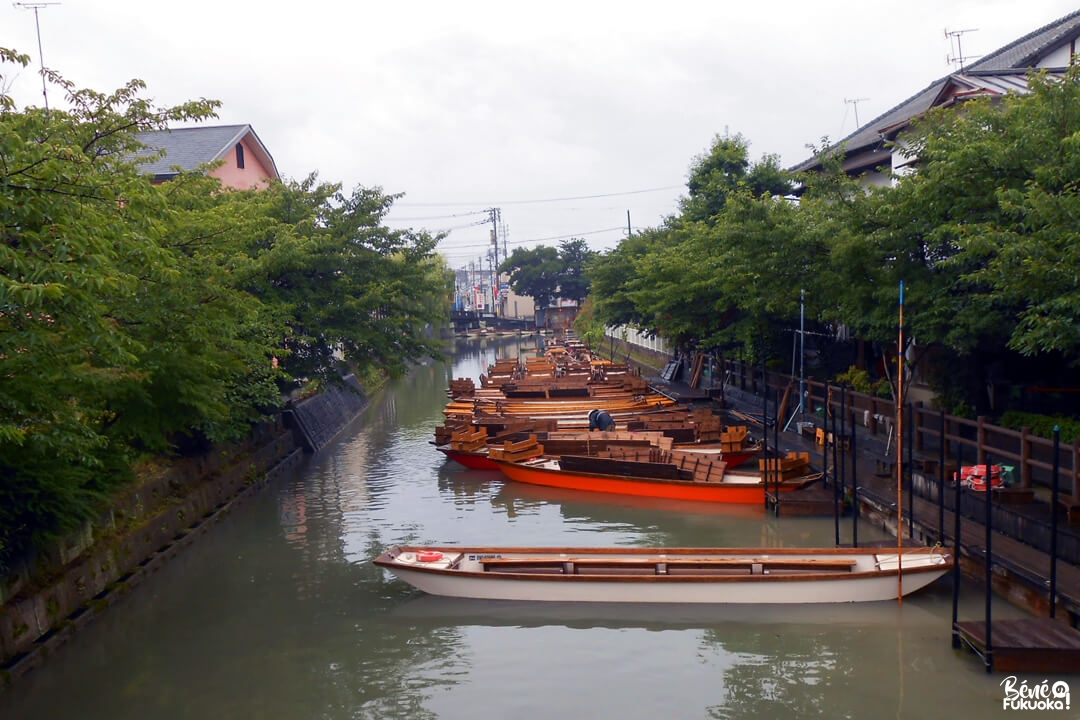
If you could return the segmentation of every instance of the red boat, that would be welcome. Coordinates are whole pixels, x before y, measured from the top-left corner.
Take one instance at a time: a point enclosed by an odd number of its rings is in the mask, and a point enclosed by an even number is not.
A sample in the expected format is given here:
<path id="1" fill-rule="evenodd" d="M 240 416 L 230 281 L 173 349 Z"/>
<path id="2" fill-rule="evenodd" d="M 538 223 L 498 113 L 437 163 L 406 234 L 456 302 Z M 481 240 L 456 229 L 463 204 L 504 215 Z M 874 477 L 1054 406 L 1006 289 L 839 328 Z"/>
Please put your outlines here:
<path id="1" fill-rule="evenodd" d="M 506 452 L 496 449 L 489 458 L 510 480 L 539 486 L 677 500 L 764 505 L 766 485 L 761 472 L 729 473 L 725 462 L 695 453 L 674 451 L 661 462 L 580 455 L 545 455 L 542 448 L 533 440 L 533 448 L 526 447 L 527 443 L 507 444 Z M 821 478 L 823 473 L 811 473 L 794 476 L 786 470 L 779 480 L 769 482 L 768 489 L 786 492 L 805 487 Z"/>
<path id="2" fill-rule="evenodd" d="M 499 470 L 498 466 L 488 457 L 487 446 L 472 450 L 465 450 L 455 449 L 448 445 L 437 445 L 436 449 L 445 454 L 447 458 L 460 464 L 469 469 L 482 470 Z"/>

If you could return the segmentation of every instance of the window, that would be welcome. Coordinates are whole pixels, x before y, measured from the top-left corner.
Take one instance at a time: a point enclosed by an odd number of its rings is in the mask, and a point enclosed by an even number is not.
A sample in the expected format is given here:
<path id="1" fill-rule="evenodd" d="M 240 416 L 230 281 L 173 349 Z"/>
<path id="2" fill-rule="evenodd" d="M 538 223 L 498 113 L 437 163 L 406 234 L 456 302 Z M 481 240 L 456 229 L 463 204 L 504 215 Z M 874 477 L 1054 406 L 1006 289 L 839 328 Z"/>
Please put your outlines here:
<path id="1" fill-rule="evenodd" d="M 239 169 L 243 169 L 245 167 L 244 158 L 244 150 L 242 144 L 237 143 L 235 147 L 236 159 L 236 164 Z"/>

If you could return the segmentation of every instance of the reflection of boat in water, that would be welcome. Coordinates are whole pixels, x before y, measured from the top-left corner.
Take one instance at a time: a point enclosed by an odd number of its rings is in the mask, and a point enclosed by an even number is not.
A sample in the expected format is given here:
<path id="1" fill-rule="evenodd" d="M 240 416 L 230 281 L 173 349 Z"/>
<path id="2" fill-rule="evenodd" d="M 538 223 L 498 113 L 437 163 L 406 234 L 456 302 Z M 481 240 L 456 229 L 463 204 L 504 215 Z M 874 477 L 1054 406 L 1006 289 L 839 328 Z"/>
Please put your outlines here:
<path id="1" fill-rule="evenodd" d="M 491 627 L 529 627 L 560 626 L 580 628 L 646 628 L 652 630 L 683 628 L 710 628 L 720 626 L 736 629 L 752 628 L 757 634 L 757 626 L 804 626 L 857 627 L 860 631 L 871 627 L 894 628 L 899 625 L 940 627 L 948 623 L 951 610 L 950 592 L 934 593 L 928 587 L 925 592 L 906 600 L 902 606 L 896 603 L 818 604 L 795 605 L 739 604 L 712 605 L 688 603 L 614 603 L 515 601 L 444 597 L 422 594 L 396 606 L 390 612 L 389 617 L 428 627 L 473 625 Z"/>
<path id="2" fill-rule="evenodd" d="M 710 517 L 760 521 L 769 516 L 763 505 L 715 503 L 605 493 L 573 489 L 549 487 L 504 481 L 492 498 L 492 504 L 503 506 L 513 513 L 525 508 L 557 503 L 572 515 L 592 517 L 610 517 L 613 511 L 627 511 L 631 513 L 648 513 L 649 517 L 639 518 L 644 523 L 655 521 L 655 513 L 668 513 L 686 516 L 701 515 Z"/>
<path id="3" fill-rule="evenodd" d="M 646 548 L 394 546 L 381 554 L 374 563 L 428 594 L 456 597 L 535 601 L 685 603 L 752 603 L 785 604 L 862 602 L 895 599 L 902 583 L 903 594 L 917 591 L 945 574 L 952 566 L 952 557 L 939 548 L 912 549 L 899 553 L 879 548 Z"/>

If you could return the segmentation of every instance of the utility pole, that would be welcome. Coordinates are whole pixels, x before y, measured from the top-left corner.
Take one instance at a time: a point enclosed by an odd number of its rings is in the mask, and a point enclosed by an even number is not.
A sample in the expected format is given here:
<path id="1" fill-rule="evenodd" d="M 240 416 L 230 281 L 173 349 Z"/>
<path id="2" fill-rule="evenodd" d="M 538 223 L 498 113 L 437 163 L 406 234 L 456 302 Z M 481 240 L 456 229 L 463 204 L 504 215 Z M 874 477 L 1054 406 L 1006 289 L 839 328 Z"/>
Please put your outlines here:
<path id="1" fill-rule="evenodd" d="M 32 9 L 34 13 L 39 55 L 40 75 L 41 73 L 44 104 L 46 112 L 49 110 L 47 98 L 46 81 L 44 70 L 43 56 L 39 17 L 39 10 L 54 5 L 59 5 L 59 2 L 38 2 L 34 3 L 18 2 L 14 2 L 13 6 L 18 8 L 27 9 Z"/>
<path id="2" fill-rule="evenodd" d="M 492 254 L 488 257 L 492 259 L 492 280 L 493 312 L 498 315 L 503 314 L 497 310 L 501 309 L 501 294 L 499 286 L 498 264 L 499 256 L 499 234 L 498 229 L 501 218 L 501 208 L 488 208 L 489 217 L 492 227 L 490 234 L 491 242 L 493 246 Z M 505 258 L 505 237 L 504 239 L 504 260 Z"/>

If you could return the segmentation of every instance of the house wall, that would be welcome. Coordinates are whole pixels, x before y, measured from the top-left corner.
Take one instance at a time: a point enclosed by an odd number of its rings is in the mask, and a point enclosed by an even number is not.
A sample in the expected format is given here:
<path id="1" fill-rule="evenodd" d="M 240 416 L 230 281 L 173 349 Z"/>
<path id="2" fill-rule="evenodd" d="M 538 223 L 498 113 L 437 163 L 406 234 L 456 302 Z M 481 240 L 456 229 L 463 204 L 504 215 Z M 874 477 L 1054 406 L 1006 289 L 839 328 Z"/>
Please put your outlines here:
<path id="1" fill-rule="evenodd" d="M 531 319 L 535 317 L 535 302 L 532 297 L 519 295 L 510 290 L 503 302 L 502 308 L 503 316 L 508 318 L 523 319 Z"/>
<path id="2" fill-rule="evenodd" d="M 211 172 L 210 176 L 219 179 L 224 186 L 236 189 L 249 189 L 265 183 L 274 176 L 259 160 L 251 144 L 244 138 L 240 143 L 243 148 L 245 166 L 242 170 L 237 165 L 235 148 L 228 150 L 223 158 L 224 164 Z"/>
<path id="3" fill-rule="evenodd" d="M 1038 62 L 1037 68 L 1057 68 L 1066 67 L 1071 64 L 1072 57 L 1076 50 L 1075 43 L 1069 43 L 1058 48 Z"/>

